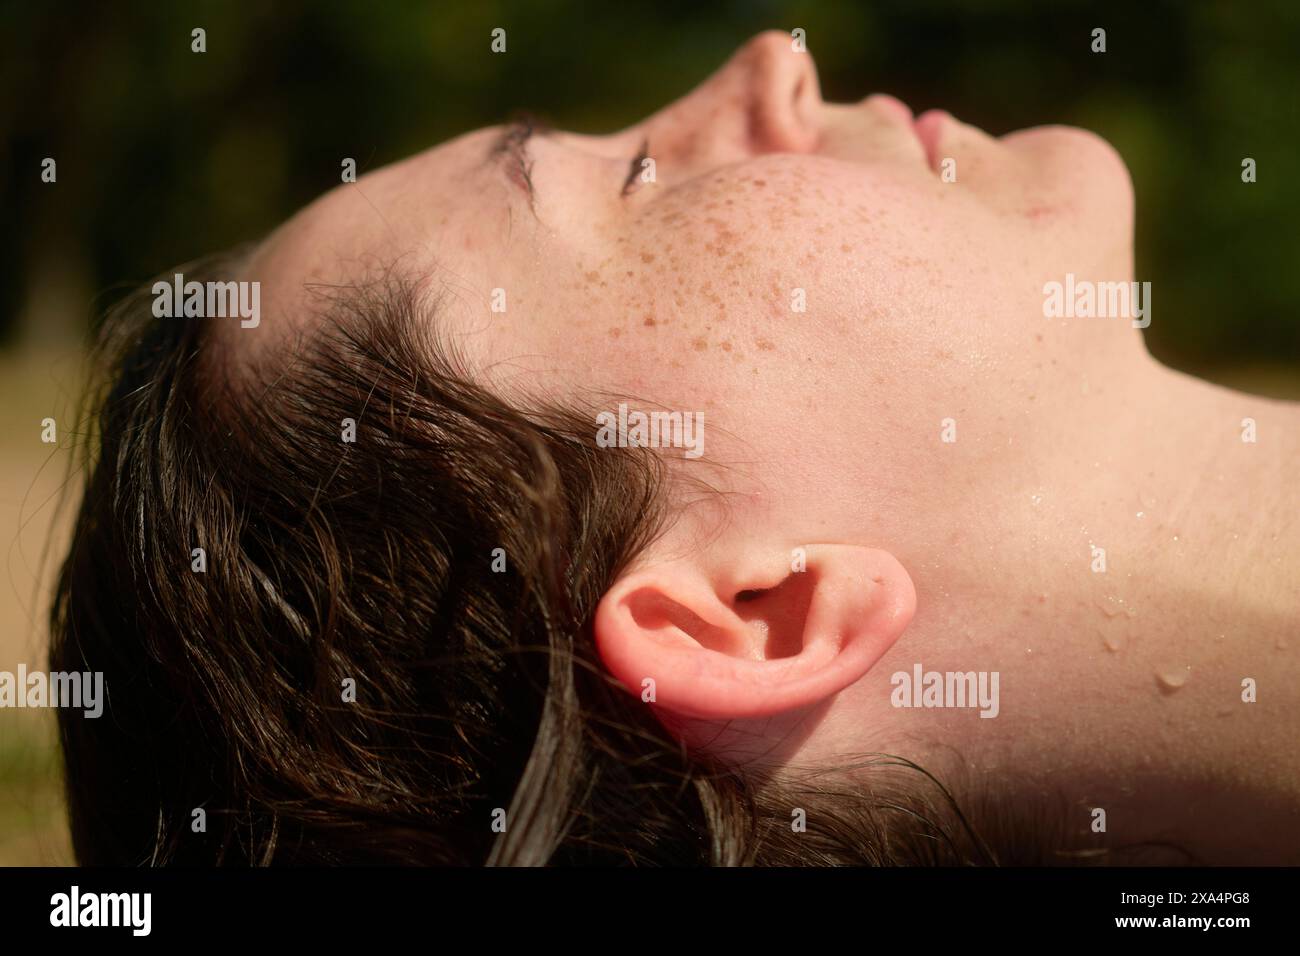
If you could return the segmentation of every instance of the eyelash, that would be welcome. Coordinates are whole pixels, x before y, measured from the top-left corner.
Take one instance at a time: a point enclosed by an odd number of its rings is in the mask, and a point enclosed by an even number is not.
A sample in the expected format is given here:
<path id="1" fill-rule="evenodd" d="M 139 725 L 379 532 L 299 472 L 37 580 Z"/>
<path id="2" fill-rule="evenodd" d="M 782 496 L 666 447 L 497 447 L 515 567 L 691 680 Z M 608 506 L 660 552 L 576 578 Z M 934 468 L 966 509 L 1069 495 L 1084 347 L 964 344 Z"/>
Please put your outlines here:
<path id="1" fill-rule="evenodd" d="M 625 197 L 636 190 L 638 175 L 641 171 L 644 160 L 648 158 L 648 139 L 643 141 L 639 150 L 632 160 L 628 175 L 623 185 L 620 195 Z"/>

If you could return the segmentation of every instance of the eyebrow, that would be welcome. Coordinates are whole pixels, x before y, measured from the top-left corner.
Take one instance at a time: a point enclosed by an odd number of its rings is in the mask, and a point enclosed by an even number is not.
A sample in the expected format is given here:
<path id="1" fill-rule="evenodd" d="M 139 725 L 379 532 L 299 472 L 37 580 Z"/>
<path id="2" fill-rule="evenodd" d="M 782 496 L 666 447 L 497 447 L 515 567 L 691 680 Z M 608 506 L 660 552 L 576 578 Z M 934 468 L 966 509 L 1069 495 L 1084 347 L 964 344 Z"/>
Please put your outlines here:
<path id="1" fill-rule="evenodd" d="M 529 114 L 521 114 L 506 124 L 493 139 L 484 158 L 484 165 L 499 164 L 509 172 L 518 172 L 527 191 L 531 210 L 535 196 L 531 175 L 532 160 L 526 144 L 533 135 L 550 136 L 554 128 L 547 122 Z"/>

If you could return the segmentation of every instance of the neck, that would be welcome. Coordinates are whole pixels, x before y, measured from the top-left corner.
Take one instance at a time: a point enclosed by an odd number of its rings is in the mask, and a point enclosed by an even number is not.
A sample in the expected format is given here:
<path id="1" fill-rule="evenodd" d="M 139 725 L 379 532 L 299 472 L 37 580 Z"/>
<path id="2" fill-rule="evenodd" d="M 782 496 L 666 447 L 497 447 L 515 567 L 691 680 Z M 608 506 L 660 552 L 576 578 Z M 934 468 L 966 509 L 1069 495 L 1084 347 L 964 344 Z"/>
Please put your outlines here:
<path id="1" fill-rule="evenodd" d="M 1089 395 L 1067 394 L 1045 412 L 1046 428 L 1025 438 L 1030 451 L 1008 466 L 994 509 L 998 534 L 959 541 L 947 560 L 917 581 L 918 593 L 932 602 L 895 651 L 924 647 L 926 668 L 1001 671 L 1000 719 L 963 722 L 963 773 L 984 790 L 1059 793 L 1073 831 L 1089 834 L 1093 808 L 1107 810 L 1107 830 L 1098 847 L 1167 842 L 1209 863 L 1300 862 L 1300 774 L 1295 761 L 1295 741 L 1300 738 L 1300 637 L 1294 624 L 1300 603 L 1294 477 L 1287 470 L 1300 453 L 1300 407 L 1221 389 L 1157 366 L 1145 358 L 1127 370 L 1093 378 Z"/>

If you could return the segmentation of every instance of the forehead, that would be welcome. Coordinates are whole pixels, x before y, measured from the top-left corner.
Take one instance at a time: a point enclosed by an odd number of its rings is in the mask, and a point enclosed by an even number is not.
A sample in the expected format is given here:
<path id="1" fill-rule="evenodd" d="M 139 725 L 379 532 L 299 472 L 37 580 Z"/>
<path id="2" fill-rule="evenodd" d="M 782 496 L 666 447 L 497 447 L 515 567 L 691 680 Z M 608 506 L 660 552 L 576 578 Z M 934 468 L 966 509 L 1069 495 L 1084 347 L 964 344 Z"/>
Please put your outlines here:
<path id="1" fill-rule="evenodd" d="M 504 182 L 488 156 L 499 131 L 492 127 L 465 134 L 409 158 L 359 176 L 356 182 L 342 182 L 296 213 L 262 242 L 249 261 L 244 277 L 261 282 L 263 310 L 272 327 L 294 325 L 303 312 L 310 286 L 352 284 L 397 267 L 417 276 L 428 275 L 435 267 L 463 274 L 473 260 L 491 253 L 493 243 L 509 213 Z"/>

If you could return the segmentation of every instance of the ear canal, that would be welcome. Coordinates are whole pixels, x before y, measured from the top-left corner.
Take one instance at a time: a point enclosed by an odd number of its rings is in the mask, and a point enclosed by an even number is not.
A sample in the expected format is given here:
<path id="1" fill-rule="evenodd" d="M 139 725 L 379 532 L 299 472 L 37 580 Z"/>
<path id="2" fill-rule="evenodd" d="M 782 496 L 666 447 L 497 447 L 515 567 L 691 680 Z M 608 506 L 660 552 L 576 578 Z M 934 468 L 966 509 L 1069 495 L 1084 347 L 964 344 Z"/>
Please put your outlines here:
<path id="1" fill-rule="evenodd" d="M 759 589 L 749 589 L 737 593 L 734 603 L 735 613 L 750 629 L 759 660 L 772 660 L 795 657 L 802 651 L 809 609 L 815 585 L 814 574 L 790 574 L 776 586 Z"/>

